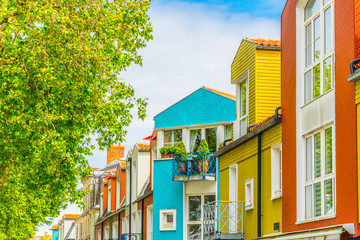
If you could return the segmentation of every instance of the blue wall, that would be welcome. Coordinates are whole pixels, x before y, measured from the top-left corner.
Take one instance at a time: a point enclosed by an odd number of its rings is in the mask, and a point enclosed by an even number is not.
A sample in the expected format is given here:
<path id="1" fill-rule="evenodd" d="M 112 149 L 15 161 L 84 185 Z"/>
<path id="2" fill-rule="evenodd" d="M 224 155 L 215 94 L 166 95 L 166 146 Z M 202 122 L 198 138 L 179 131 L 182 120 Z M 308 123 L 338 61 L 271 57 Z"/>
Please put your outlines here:
<path id="1" fill-rule="evenodd" d="M 53 240 L 57 240 L 58 236 L 58 230 L 52 229 L 51 228 L 52 232 L 52 238 Z"/>
<path id="2" fill-rule="evenodd" d="M 154 181 L 153 204 L 153 239 L 158 240 L 177 240 L 183 239 L 183 182 L 178 182 L 172 181 L 172 160 L 161 160 L 157 161 L 154 161 Z M 176 209 L 176 231 L 160 231 L 159 228 L 160 221 L 159 217 L 160 209 Z"/>
<path id="3" fill-rule="evenodd" d="M 155 123 L 155 128 L 166 128 L 170 127 L 194 125 L 200 124 L 236 121 L 236 101 L 220 95 L 204 88 L 200 88 L 200 89 L 191 94 L 154 117 Z"/>

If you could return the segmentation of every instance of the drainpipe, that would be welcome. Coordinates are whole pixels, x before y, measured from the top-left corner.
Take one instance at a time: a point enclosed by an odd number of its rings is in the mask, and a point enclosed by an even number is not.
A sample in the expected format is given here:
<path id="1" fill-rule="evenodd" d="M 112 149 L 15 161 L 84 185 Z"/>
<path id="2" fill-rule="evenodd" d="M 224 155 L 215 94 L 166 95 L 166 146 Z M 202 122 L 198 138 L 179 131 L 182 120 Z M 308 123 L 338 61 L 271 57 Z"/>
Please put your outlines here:
<path id="1" fill-rule="evenodd" d="M 258 193 L 257 205 L 258 210 L 257 217 L 257 232 L 258 237 L 261 237 L 261 133 L 259 133 L 258 136 L 258 174 L 258 187 L 257 185 Z"/>
<path id="2" fill-rule="evenodd" d="M 132 212 L 132 208 L 131 210 L 132 202 L 132 198 L 131 200 L 132 192 L 132 158 L 128 158 L 128 162 L 130 163 L 130 174 L 129 193 L 130 197 L 129 195 L 129 236 L 131 236 L 131 228 Z"/>
<path id="3" fill-rule="evenodd" d="M 103 240 L 104 233 L 103 230 L 103 222 L 100 224 L 102 224 L 101 235 L 101 240 Z"/>
<path id="4" fill-rule="evenodd" d="M 144 237 L 144 197 L 142 200 L 142 210 L 141 215 L 142 213 L 141 220 L 141 238 L 142 240 L 144 239 L 143 235 Z"/>

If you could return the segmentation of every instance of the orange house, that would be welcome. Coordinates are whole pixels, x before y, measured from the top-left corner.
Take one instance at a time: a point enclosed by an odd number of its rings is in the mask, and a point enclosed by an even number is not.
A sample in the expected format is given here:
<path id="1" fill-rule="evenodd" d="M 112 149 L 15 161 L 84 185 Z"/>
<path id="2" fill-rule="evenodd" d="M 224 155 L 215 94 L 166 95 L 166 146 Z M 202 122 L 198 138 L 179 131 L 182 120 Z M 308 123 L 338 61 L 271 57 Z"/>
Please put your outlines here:
<path id="1" fill-rule="evenodd" d="M 282 14 L 281 23 L 282 63 L 282 126 L 283 194 L 282 198 L 283 222 L 282 233 L 276 238 L 285 239 L 344 239 L 359 236 L 358 197 L 357 150 L 355 92 L 354 84 L 347 81 L 347 77 L 350 75 L 349 64 L 360 52 L 356 44 L 359 40 L 359 36 L 355 37 L 355 29 L 359 30 L 360 24 L 359 18 L 360 14 L 360 1 L 354 0 L 288 0 Z"/>

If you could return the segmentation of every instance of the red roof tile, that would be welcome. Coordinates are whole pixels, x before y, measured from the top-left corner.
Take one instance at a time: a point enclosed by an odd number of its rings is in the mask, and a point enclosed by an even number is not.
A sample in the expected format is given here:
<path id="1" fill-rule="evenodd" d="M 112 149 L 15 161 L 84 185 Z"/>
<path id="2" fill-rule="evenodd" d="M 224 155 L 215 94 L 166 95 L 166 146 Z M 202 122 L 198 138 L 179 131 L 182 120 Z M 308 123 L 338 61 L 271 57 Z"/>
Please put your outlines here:
<path id="1" fill-rule="evenodd" d="M 136 143 L 136 144 L 140 151 L 141 150 L 150 150 L 150 144 L 148 143 Z"/>
<path id="2" fill-rule="evenodd" d="M 251 38 L 247 37 L 246 39 L 257 43 L 257 45 L 270 46 L 276 47 L 280 47 L 281 45 L 281 41 L 277 39 L 273 39 L 259 38 Z"/>

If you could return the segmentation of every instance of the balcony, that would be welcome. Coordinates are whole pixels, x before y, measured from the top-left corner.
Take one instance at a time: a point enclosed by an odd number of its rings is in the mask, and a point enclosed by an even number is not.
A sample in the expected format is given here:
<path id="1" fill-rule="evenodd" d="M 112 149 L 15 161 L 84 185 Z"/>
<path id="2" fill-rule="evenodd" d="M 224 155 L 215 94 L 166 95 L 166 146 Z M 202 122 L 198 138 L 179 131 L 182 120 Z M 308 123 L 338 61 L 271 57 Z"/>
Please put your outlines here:
<path id="1" fill-rule="evenodd" d="M 130 234 L 126 233 L 124 234 L 122 234 L 120 239 L 112 239 L 115 240 L 141 240 L 142 238 L 142 234 L 140 233 L 134 233 Z"/>
<path id="2" fill-rule="evenodd" d="M 238 201 L 216 201 L 203 205 L 204 217 L 203 223 L 204 233 L 204 239 L 207 240 L 236 239 L 244 239 L 243 226 L 243 222 L 244 202 Z"/>
<path id="3" fill-rule="evenodd" d="M 173 181 L 185 182 L 192 181 L 206 180 L 215 181 L 216 179 L 217 161 L 215 157 L 213 157 L 213 153 L 209 152 L 190 152 L 192 153 L 187 153 L 173 154 Z"/>

